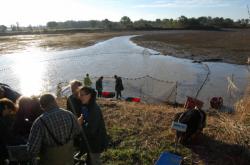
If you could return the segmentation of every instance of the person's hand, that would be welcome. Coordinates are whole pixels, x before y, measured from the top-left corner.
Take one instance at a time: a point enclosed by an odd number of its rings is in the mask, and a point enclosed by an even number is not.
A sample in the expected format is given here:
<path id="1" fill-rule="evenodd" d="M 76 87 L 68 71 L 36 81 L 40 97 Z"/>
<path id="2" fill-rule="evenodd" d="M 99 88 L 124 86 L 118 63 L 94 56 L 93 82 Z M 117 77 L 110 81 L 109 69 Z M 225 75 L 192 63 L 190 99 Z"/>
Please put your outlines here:
<path id="1" fill-rule="evenodd" d="M 81 115 L 78 119 L 78 123 L 81 127 L 82 126 L 84 122 L 84 118 L 82 114 Z"/>

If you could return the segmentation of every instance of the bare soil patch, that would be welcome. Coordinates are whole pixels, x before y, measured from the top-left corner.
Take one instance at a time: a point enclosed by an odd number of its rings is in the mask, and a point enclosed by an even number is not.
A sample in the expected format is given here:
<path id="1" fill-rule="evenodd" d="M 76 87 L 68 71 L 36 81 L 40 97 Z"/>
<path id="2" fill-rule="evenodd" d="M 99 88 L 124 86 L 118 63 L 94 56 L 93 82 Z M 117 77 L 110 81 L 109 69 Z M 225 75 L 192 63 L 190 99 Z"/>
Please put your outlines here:
<path id="1" fill-rule="evenodd" d="M 186 31 L 188 30 L 180 31 L 176 31 L 173 33 L 165 32 L 161 32 L 149 34 L 144 35 L 133 38 L 134 42 L 141 46 L 156 50 L 163 54 L 182 58 L 186 58 L 196 60 L 202 60 L 221 59 L 223 62 L 241 64 L 246 64 L 248 56 L 250 58 L 250 30 L 246 29 L 244 30 L 239 30 L 215 31 Z"/>

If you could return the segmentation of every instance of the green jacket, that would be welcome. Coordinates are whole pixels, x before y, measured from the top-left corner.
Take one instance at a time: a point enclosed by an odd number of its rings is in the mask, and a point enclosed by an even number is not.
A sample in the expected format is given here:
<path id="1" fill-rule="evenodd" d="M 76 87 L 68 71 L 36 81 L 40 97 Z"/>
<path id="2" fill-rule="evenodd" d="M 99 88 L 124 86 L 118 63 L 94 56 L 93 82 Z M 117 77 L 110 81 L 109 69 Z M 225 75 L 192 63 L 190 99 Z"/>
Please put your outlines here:
<path id="1" fill-rule="evenodd" d="M 84 80 L 84 86 L 86 86 L 91 87 L 92 83 L 92 82 L 89 77 L 85 77 Z"/>

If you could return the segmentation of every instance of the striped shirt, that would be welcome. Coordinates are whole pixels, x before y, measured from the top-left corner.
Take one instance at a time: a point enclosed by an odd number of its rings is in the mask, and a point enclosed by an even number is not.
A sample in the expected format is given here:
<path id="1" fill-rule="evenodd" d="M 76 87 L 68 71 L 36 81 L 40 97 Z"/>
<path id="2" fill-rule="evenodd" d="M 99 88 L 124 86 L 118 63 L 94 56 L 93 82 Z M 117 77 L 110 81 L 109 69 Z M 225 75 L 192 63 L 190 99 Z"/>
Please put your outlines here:
<path id="1" fill-rule="evenodd" d="M 53 138 L 49 132 L 49 131 L 52 133 L 56 140 L 63 144 L 67 144 L 67 139 L 72 139 L 76 136 L 80 134 L 81 130 L 81 128 L 78 123 L 76 118 L 75 117 L 71 112 L 58 108 L 54 108 L 54 109 L 45 112 L 40 116 L 38 117 L 32 126 L 28 141 L 28 148 L 30 153 L 35 155 L 39 153 L 40 153 L 41 149 L 44 148 L 50 147 L 54 147 L 58 146 L 58 145 Z M 45 127 L 47 126 L 48 128 Z"/>

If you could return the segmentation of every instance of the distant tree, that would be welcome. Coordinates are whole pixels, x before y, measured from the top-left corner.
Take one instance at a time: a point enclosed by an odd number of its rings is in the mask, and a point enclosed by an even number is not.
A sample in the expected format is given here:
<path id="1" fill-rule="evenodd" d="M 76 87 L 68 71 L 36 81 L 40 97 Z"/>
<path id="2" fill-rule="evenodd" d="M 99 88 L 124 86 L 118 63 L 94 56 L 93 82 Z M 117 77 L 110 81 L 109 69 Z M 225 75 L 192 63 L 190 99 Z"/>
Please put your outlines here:
<path id="1" fill-rule="evenodd" d="M 19 22 L 16 22 L 16 31 L 20 31 L 21 30 L 19 24 Z"/>
<path id="2" fill-rule="evenodd" d="M 90 20 L 90 24 L 92 28 L 96 28 L 98 24 L 98 21 L 94 20 Z"/>
<path id="3" fill-rule="evenodd" d="M 75 21 L 70 21 L 72 20 L 61 23 L 57 23 L 57 25 L 51 25 L 56 27 L 58 28 L 60 27 L 61 28 L 74 28 Z M 76 27 L 75 26 L 75 28 L 76 28 Z"/>
<path id="4" fill-rule="evenodd" d="M 133 25 L 135 29 L 152 29 L 152 25 L 149 21 L 141 19 L 139 20 L 134 22 L 134 25 Z"/>
<path id="5" fill-rule="evenodd" d="M 53 29 L 53 28 L 57 28 L 58 27 L 58 23 L 54 21 L 49 22 L 47 23 L 47 27 Z"/>
<path id="6" fill-rule="evenodd" d="M 161 19 L 156 19 L 155 22 L 160 24 L 161 23 Z"/>
<path id="7" fill-rule="evenodd" d="M 164 19 L 163 18 L 162 23 L 163 28 L 171 28 L 170 21 L 169 19 Z"/>
<path id="8" fill-rule="evenodd" d="M 27 30 L 32 32 L 33 30 L 32 24 L 31 26 L 30 24 L 27 28 Z"/>
<path id="9" fill-rule="evenodd" d="M 153 27 L 156 28 L 162 28 L 163 26 L 163 21 L 162 23 L 161 19 L 156 19 L 154 23 L 153 22 Z"/>
<path id="10" fill-rule="evenodd" d="M 137 21 L 134 21 L 134 28 L 136 29 L 140 29 L 144 28 L 144 22 L 143 24 L 142 19 L 141 19 Z"/>
<path id="11" fill-rule="evenodd" d="M 71 20 L 63 22 L 58 22 L 52 21 L 47 23 L 47 28 L 59 28 L 63 29 L 68 28 L 102 28 L 111 30 L 118 29 L 141 29 L 148 30 L 146 29 L 168 28 L 203 28 L 216 27 L 220 28 L 227 27 L 225 28 L 236 27 L 244 27 L 248 26 L 250 20 L 246 19 L 239 20 L 236 22 L 229 18 L 215 17 L 216 18 L 209 17 L 205 17 L 205 16 L 197 18 L 186 18 L 188 17 L 182 15 L 177 19 L 157 19 L 153 21 L 145 20 L 142 19 L 132 22 L 128 16 L 123 16 L 120 20 L 119 22 L 113 22 L 107 19 L 100 21 L 96 20 L 84 21 L 75 21 Z M 18 24 L 12 26 L 13 31 L 17 30 L 19 25 Z"/>
<path id="12" fill-rule="evenodd" d="M 171 28 L 176 28 L 178 24 L 178 21 L 171 18 L 169 21 L 171 26 Z"/>
<path id="13" fill-rule="evenodd" d="M 173 20 L 172 18 L 170 19 L 163 19 L 161 22 L 161 27 L 164 28 L 177 28 L 178 26 L 178 21 L 177 20 Z"/>
<path id="14" fill-rule="evenodd" d="M 112 22 L 107 19 L 104 19 L 102 22 L 104 26 L 105 29 L 110 29 L 108 30 L 112 29 Z"/>
<path id="15" fill-rule="evenodd" d="M 200 26 L 201 25 L 198 19 L 194 18 L 189 18 L 187 24 L 187 26 L 191 27 Z"/>
<path id="16" fill-rule="evenodd" d="M 224 19 L 223 17 L 218 18 L 220 17 L 215 17 L 214 19 L 213 17 L 212 24 L 213 25 L 217 27 L 223 27 Z"/>
<path id="17" fill-rule="evenodd" d="M 17 31 L 17 29 L 16 25 L 11 25 L 11 31 Z"/>
<path id="18" fill-rule="evenodd" d="M 5 25 L 0 25 L 0 32 L 4 33 L 5 31 L 6 33 L 7 27 Z"/>
<path id="19" fill-rule="evenodd" d="M 200 25 L 203 26 L 212 26 L 210 25 L 211 23 L 211 17 L 206 17 L 202 16 L 204 17 L 200 17 L 197 19 Z"/>
<path id="20" fill-rule="evenodd" d="M 227 18 L 225 19 L 224 19 L 223 23 L 223 27 L 227 28 L 228 27 L 233 27 L 234 25 L 234 21 L 232 19 L 228 18 Z"/>
<path id="21" fill-rule="evenodd" d="M 182 27 L 186 27 L 188 24 L 188 18 L 184 16 L 180 16 L 178 20 L 178 22 Z"/>
<path id="22" fill-rule="evenodd" d="M 242 27 L 247 27 L 250 22 L 250 20 L 248 19 L 242 19 L 238 20 L 235 24 L 237 25 L 235 26 Z"/>
<path id="23" fill-rule="evenodd" d="M 142 19 L 139 20 L 134 22 L 134 28 L 139 29 L 145 29 L 146 25 L 146 21 Z"/>
<path id="24" fill-rule="evenodd" d="M 125 28 L 129 29 L 133 27 L 133 23 L 128 16 L 123 16 L 120 21 L 120 22 Z"/>

